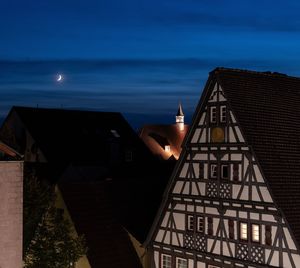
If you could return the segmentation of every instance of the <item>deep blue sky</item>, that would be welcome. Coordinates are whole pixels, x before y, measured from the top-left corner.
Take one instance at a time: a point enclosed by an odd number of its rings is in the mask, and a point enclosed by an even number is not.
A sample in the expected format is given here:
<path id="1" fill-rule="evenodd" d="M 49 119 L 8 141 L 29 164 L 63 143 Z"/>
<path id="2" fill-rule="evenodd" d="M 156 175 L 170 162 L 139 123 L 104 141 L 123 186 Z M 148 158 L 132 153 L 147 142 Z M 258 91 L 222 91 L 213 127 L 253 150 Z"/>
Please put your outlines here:
<path id="1" fill-rule="evenodd" d="M 133 125 L 143 123 L 146 119 L 163 122 L 171 120 L 178 101 L 182 101 L 189 117 L 194 110 L 209 71 L 218 66 L 223 66 L 256 70 L 267 70 L 283 72 L 292 75 L 300 76 L 300 1 L 228 0 L 146 0 L 84 0 L 56 0 L 46 1 L 2 0 L 0 7 L 0 92 L 0 116 L 5 115 L 11 105 L 17 104 L 22 105 L 75 108 L 119 111 L 128 115 Z M 60 85 L 54 82 L 54 75 L 59 72 L 65 74 L 66 80 Z"/>

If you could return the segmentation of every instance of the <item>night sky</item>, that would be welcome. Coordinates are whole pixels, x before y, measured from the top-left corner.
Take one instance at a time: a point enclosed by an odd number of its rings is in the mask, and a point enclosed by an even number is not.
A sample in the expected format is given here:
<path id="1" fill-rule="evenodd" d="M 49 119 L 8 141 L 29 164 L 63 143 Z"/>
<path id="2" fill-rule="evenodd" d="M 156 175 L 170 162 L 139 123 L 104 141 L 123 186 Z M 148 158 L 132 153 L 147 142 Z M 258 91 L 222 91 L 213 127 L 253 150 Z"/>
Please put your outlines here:
<path id="1" fill-rule="evenodd" d="M 194 110 L 209 72 L 216 67 L 220 66 L 265 71 L 276 71 L 300 77 L 300 1 L 274 1 L 254 0 L 248 1 L 212 0 L 154 0 L 150 1 L 138 0 L 96 0 L 77 0 L 70 1 L 58 0 L 44 1 L 2 0 L 0 8 L 0 117 L 4 117 L 12 105 L 19 105 L 117 111 L 123 112 L 135 129 L 146 122 L 171 123 L 180 100 L 189 120 Z M 57 83 L 54 78 L 59 72 L 65 76 L 63 83 Z"/>

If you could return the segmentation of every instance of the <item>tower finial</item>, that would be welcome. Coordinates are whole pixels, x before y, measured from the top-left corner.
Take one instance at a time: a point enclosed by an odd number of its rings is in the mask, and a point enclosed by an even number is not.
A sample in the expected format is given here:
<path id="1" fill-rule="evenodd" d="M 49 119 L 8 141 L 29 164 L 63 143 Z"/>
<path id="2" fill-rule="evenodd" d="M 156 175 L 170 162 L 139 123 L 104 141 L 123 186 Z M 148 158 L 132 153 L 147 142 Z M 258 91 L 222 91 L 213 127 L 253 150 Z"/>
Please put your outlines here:
<path id="1" fill-rule="evenodd" d="M 183 129 L 184 131 L 184 115 L 182 107 L 181 102 L 179 102 L 178 111 L 177 110 L 176 120 L 176 124 L 182 132 Z"/>

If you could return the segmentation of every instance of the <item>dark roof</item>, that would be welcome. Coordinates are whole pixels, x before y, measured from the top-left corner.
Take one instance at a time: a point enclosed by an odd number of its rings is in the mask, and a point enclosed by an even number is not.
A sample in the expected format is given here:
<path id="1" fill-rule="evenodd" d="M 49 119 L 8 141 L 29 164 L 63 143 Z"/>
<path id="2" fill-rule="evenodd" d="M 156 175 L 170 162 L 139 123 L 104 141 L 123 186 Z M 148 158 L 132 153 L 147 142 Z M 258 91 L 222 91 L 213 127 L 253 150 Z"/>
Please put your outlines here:
<path id="1" fill-rule="evenodd" d="M 137 255 L 131 242 L 127 232 L 120 223 L 113 209 L 113 204 L 110 193 L 111 191 L 109 182 L 103 181 L 96 183 L 78 183 L 68 184 L 64 186 L 60 184 L 60 189 L 78 234 L 84 234 L 88 247 L 87 257 L 92 267 L 115 268 L 121 267 L 132 268 L 140 268 L 141 266 Z"/>
<path id="2" fill-rule="evenodd" d="M 246 140 L 253 149 L 261 167 L 276 203 L 282 210 L 293 232 L 298 244 L 300 244 L 300 79 L 277 73 L 265 72 L 256 72 L 230 69 L 218 68 L 211 73 L 211 79 L 216 79 L 220 84 L 231 106 L 244 135 Z"/>
<path id="3" fill-rule="evenodd" d="M 54 109 L 19 107 L 13 107 L 10 114 L 16 112 L 22 123 L 26 127 L 49 162 L 86 162 L 91 163 L 108 162 L 107 157 L 114 148 L 108 144 L 117 144 L 121 146 L 123 150 L 135 148 L 138 153 L 140 159 L 147 154 L 147 150 L 131 127 L 120 113 L 112 112 L 80 111 L 76 110 Z"/>

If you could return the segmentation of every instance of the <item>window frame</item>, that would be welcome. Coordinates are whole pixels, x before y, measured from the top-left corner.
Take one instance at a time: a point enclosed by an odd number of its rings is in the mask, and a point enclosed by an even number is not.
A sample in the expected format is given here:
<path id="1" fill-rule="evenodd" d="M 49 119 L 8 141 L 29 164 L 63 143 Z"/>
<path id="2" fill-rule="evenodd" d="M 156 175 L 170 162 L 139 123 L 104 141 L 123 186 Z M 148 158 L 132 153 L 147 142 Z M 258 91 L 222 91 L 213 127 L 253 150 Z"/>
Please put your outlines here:
<path id="1" fill-rule="evenodd" d="M 160 262 L 161 268 L 172 268 L 172 256 L 168 254 L 161 254 L 161 264 Z M 164 265 L 164 257 L 168 257 L 169 259 L 169 266 Z"/>
<path id="2" fill-rule="evenodd" d="M 187 214 L 186 226 L 186 230 L 192 232 L 195 230 L 195 224 L 194 215 L 190 214 Z M 192 228 L 190 228 L 190 223 L 191 223 L 190 219 L 192 219 Z"/>
<path id="3" fill-rule="evenodd" d="M 248 223 L 246 222 L 240 222 L 239 225 L 239 237 L 241 241 L 245 242 L 249 241 L 249 232 Z M 243 225 L 247 226 L 246 227 L 246 238 L 243 237 L 242 228 Z"/>
<path id="4" fill-rule="evenodd" d="M 214 123 L 213 124 L 217 123 L 217 107 L 215 106 L 210 106 L 210 123 Z"/>
<path id="5" fill-rule="evenodd" d="M 216 180 L 217 178 L 218 180 L 218 167 L 217 163 L 210 163 L 210 179 Z M 212 168 L 215 167 L 215 171 L 213 171 Z M 215 172 L 215 176 L 213 176 L 213 173 Z"/>
<path id="6" fill-rule="evenodd" d="M 230 180 L 230 165 L 228 164 L 221 164 L 221 179 L 226 180 Z M 223 167 L 227 167 L 227 176 L 225 179 L 224 174 Z"/>
<path id="7" fill-rule="evenodd" d="M 227 106 L 225 105 L 221 105 L 220 108 L 220 123 L 226 123 L 227 121 Z M 225 108 L 225 111 L 222 109 Z M 223 113 L 224 111 L 224 115 Z"/>
<path id="8" fill-rule="evenodd" d="M 205 232 L 205 217 L 203 216 L 197 216 L 197 226 L 196 230 L 198 234 L 199 233 L 204 234 Z M 200 226 L 200 220 L 202 220 L 202 224 L 201 225 L 202 225 L 202 229 L 200 230 L 199 226 Z"/>
<path id="9" fill-rule="evenodd" d="M 177 257 L 176 258 L 176 268 L 179 268 L 179 261 L 184 261 L 186 265 L 186 268 L 188 268 L 188 260 L 183 258 Z"/>
<path id="10" fill-rule="evenodd" d="M 252 223 L 251 226 L 251 242 L 256 243 L 261 243 L 261 229 L 260 225 L 256 223 Z M 257 226 L 258 228 L 258 240 L 255 240 L 254 237 L 254 228 L 252 227 Z"/>

